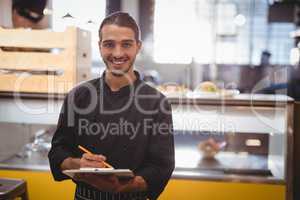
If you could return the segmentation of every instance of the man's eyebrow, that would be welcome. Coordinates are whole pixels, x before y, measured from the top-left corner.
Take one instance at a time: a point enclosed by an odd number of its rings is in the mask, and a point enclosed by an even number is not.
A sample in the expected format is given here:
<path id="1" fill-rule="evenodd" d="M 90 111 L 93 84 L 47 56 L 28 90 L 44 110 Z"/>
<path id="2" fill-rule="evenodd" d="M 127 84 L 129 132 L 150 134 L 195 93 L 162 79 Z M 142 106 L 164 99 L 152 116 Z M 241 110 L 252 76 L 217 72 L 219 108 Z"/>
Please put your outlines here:
<path id="1" fill-rule="evenodd" d="M 104 43 L 114 42 L 114 40 L 103 40 L 105 41 L 101 41 Z"/>
<path id="2" fill-rule="evenodd" d="M 133 43 L 135 41 L 132 39 L 128 39 L 126 40 L 122 40 L 122 42 L 128 42 Z"/>
<path id="3" fill-rule="evenodd" d="M 124 39 L 126 40 L 122 40 L 121 42 L 125 42 L 134 43 L 134 40 L 132 39 Z M 109 39 L 107 40 L 102 41 L 102 43 L 107 43 L 114 42 L 116 41 L 112 40 Z"/>

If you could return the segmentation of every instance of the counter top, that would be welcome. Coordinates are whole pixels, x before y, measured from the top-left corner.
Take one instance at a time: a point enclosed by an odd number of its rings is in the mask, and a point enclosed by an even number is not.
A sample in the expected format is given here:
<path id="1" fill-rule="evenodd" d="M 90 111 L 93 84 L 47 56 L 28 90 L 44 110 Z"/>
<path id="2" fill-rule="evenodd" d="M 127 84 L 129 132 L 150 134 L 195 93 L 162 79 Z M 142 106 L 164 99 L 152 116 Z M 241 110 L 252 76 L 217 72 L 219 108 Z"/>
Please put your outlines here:
<path id="1" fill-rule="evenodd" d="M 50 170 L 49 163 L 47 155 L 47 153 L 43 152 L 30 152 L 27 156 L 23 157 L 16 155 L 8 159 L 1 162 L 0 163 L 0 169 L 4 169 L 21 170 L 25 170 L 44 171 L 48 171 Z"/>
<path id="2" fill-rule="evenodd" d="M 285 106 L 289 103 L 293 103 L 293 99 L 290 97 L 285 95 L 275 94 L 277 95 L 267 94 L 250 94 L 242 93 L 244 94 L 240 94 L 231 96 L 222 96 L 208 97 L 204 96 L 192 97 L 187 97 L 183 96 L 179 97 L 168 97 L 169 102 L 172 104 L 178 104 L 201 105 L 213 105 L 232 106 L 236 105 L 241 106 L 253 106 L 274 107 Z"/>
<path id="3" fill-rule="evenodd" d="M 272 176 L 271 172 L 268 167 L 268 159 L 272 159 L 266 156 L 258 155 L 237 154 L 232 152 L 219 152 L 214 159 L 202 159 L 201 153 L 198 151 L 197 146 L 198 141 L 191 138 L 176 136 L 175 139 L 175 153 L 176 167 L 171 178 L 178 179 L 205 180 L 217 181 L 240 182 L 271 183 L 269 184 L 285 184 L 284 178 Z M 15 156 L 0 163 L 0 169 L 25 170 L 48 171 L 50 170 L 48 161 L 47 152 L 31 152 L 28 157 Z"/>
<path id="4" fill-rule="evenodd" d="M 206 169 L 202 169 L 195 167 L 194 168 L 188 167 L 184 167 L 176 166 L 171 178 L 178 179 L 201 180 L 215 181 L 238 182 L 248 182 L 259 183 L 280 184 L 284 184 L 285 182 L 284 180 L 271 176 L 250 175 L 238 174 L 229 174 L 224 170 Z M 15 156 L 7 160 L 0 163 L 0 169 L 19 170 L 42 171 L 50 171 L 48 160 L 47 156 L 36 152 L 33 152 L 30 156 L 26 158 L 22 158 Z"/>
<path id="5" fill-rule="evenodd" d="M 38 124 L 45 124 L 56 125 L 63 101 L 63 95 L 59 96 L 52 94 L 34 94 L 12 93 L 8 93 L 0 92 L 0 122 Z M 284 107 L 288 104 L 293 103 L 293 99 L 287 96 L 283 95 L 252 94 L 240 94 L 230 97 L 226 97 L 222 98 L 218 97 L 214 98 L 199 97 L 195 98 L 187 97 L 168 97 L 169 102 L 174 105 L 182 104 L 197 105 L 233 106 L 247 106 L 270 107 Z"/>

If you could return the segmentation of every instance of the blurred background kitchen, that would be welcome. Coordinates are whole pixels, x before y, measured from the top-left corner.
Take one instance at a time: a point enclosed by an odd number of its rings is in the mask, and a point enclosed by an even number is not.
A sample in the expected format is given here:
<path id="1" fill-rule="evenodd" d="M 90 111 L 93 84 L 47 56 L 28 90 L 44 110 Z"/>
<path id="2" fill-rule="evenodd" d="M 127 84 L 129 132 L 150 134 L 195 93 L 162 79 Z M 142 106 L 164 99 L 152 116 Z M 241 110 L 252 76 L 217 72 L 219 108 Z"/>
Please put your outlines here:
<path id="1" fill-rule="evenodd" d="M 300 53 L 300 3 L 296 0 L 116 0 L 75 0 L 71 1 L 51 0 L 37 0 L 27 4 L 19 0 L 0 0 L 0 169 L 0 177 L 5 178 L 17 178 L 26 180 L 29 199 L 72 199 L 74 185 L 70 182 L 56 183 L 52 180 L 47 159 L 47 155 L 63 97 L 71 88 L 82 81 L 99 77 L 106 68 L 98 52 L 98 32 L 99 24 L 106 15 L 116 11 L 127 11 L 134 17 L 140 26 L 143 45 L 135 66 L 145 81 L 162 91 L 169 99 L 172 104 L 176 147 L 176 167 L 170 183 L 160 199 L 282 199 L 299 199 L 300 173 L 299 155 L 300 151 L 299 127 L 300 73 L 299 69 Z M 15 184 L 3 179 L 3 184 Z M 20 21 L 18 17 L 24 18 L 29 21 Z M 21 78 L 22 84 L 16 87 Z"/>

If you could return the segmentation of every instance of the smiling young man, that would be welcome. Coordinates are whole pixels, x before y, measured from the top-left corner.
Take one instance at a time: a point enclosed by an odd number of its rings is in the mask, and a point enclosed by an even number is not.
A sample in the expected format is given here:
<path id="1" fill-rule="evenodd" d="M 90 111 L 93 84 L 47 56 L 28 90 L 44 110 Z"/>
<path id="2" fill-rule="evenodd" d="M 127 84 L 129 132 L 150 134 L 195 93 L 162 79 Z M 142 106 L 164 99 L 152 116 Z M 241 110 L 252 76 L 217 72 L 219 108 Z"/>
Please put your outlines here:
<path id="1" fill-rule="evenodd" d="M 99 32 L 99 47 L 102 58 L 107 67 L 105 80 L 110 86 L 112 90 L 117 90 L 123 86 L 131 83 L 136 80 L 136 76 L 134 71 L 133 66 L 136 56 L 140 50 L 141 46 L 141 42 L 138 37 L 139 33 L 139 29 L 135 26 L 129 25 L 134 22 L 128 21 L 128 26 L 122 26 L 121 22 L 122 24 L 121 18 L 108 18 L 103 21 L 100 27 Z M 121 24 L 121 27 L 117 24 Z"/>
<path id="2" fill-rule="evenodd" d="M 66 169 L 75 169 L 83 167 L 104 167 L 104 161 L 110 163 L 114 168 L 131 169 L 135 174 L 134 178 L 125 181 L 119 179 L 115 176 L 104 176 L 88 175 L 80 176 L 73 180 L 77 185 L 74 199 L 118 199 L 122 200 L 137 199 L 141 200 L 150 199 L 156 199 L 164 189 L 174 169 L 174 147 L 171 108 L 166 98 L 160 93 L 142 81 L 138 72 L 134 70 L 134 61 L 141 48 L 139 28 L 133 18 L 128 13 L 116 12 L 104 19 L 99 29 L 99 50 L 106 66 L 106 70 L 101 77 L 82 84 L 73 89 L 66 97 L 64 103 L 55 134 L 52 141 L 52 147 L 49 153 L 50 166 L 55 180 L 61 181 L 69 178 L 61 172 Z M 84 154 L 77 148 L 78 144 L 91 150 L 94 154 Z"/>

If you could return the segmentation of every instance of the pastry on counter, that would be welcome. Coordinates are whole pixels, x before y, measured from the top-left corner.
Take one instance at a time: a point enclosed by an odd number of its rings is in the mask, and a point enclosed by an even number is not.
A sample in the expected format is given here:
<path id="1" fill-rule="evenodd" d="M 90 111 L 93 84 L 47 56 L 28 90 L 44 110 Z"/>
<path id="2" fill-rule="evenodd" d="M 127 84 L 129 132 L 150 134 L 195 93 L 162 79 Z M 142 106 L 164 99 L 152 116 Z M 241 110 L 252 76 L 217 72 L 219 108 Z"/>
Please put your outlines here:
<path id="1" fill-rule="evenodd" d="M 213 138 L 209 138 L 209 139 L 202 141 L 198 144 L 198 148 L 202 154 L 202 157 L 205 159 L 213 159 L 218 152 L 226 146 L 226 142 L 218 142 Z"/>
<path id="2" fill-rule="evenodd" d="M 158 90 L 168 97 L 180 97 L 185 96 L 185 95 L 189 90 L 186 86 L 182 85 L 172 84 L 163 84 L 165 85 L 160 85 L 155 88 Z"/>
<path id="3" fill-rule="evenodd" d="M 194 89 L 194 91 L 186 96 L 191 97 L 200 97 L 215 98 L 226 97 L 230 97 L 236 95 L 240 93 L 239 90 L 233 89 L 224 89 L 220 88 L 214 83 L 210 81 L 206 81 L 201 83 Z"/>
<path id="4" fill-rule="evenodd" d="M 206 81 L 201 83 L 200 83 L 198 87 L 197 86 L 195 90 L 197 91 L 206 92 L 211 92 L 215 93 L 219 91 L 220 90 L 217 86 L 217 85 L 210 81 Z"/>

